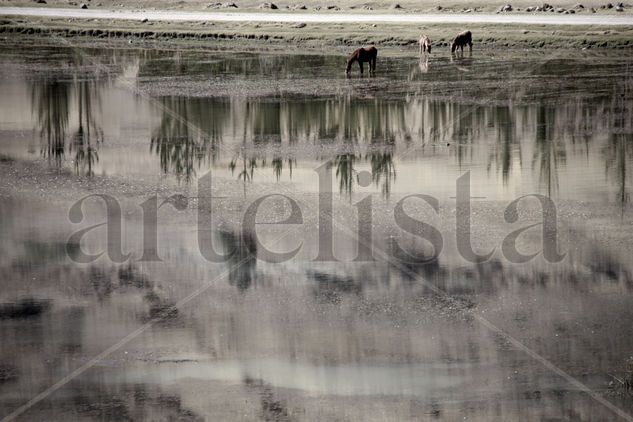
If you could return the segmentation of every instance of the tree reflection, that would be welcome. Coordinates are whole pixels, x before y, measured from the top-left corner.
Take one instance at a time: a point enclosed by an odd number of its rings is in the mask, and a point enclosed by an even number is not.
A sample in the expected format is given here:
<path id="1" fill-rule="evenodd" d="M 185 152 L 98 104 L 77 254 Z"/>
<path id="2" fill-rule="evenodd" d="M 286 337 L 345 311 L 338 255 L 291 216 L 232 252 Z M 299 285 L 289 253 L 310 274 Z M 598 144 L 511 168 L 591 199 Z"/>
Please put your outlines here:
<path id="1" fill-rule="evenodd" d="M 229 164 L 229 168 L 232 174 L 234 175 L 238 165 L 238 162 L 241 163 L 241 169 L 237 175 L 237 179 L 242 181 L 243 185 L 243 193 L 246 197 L 246 187 L 247 183 L 252 183 L 254 176 L 254 172 L 257 167 L 257 160 L 254 158 L 247 158 L 243 153 L 240 160 L 240 157 L 236 157 L 231 160 Z"/>
<path id="2" fill-rule="evenodd" d="M 605 164 L 606 173 L 614 178 L 618 187 L 617 194 L 617 199 L 621 206 L 623 211 L 625 206 L 629 201 L 630 197 L 627 186 L 627 165 L 633 158 L 633 104 L 629 98 L 627 98 L 633 84 L 633 78 L 627 73 L 623 83 L 624 85 L 622 94 L 614 100 L 613 108 L 619 113 L 610 113 L 609 130 L 609 137 L 603 153 Z"/>
<path id="3" fill-rule="evenodd" d="M 256 278 L 257 250 L 257 245 L 254 236 L 247 233 L 228 231 L 220 231 L 218 234 L 219 240 L 222 246 L 224 254 L 228 254 L 227 264 L 229 271 L 228 279 L 230 284 L 237 287 L 240 291 L 244 291 L 248 289 Z"/>
<path id="4" fill-rule="evenodd" d="M 314 282 L 313 289 L 313 293 L 316 299 L 321 302 L 336 304 L 340 304 L 343 297 L 347 295 L 361 295 L 363 288 L 363 283 L 358 280 L 354 277 L 345 275 L 343 276 L 320 271 L 308 271 L 306 275 L 310 280 Z"/>
<path id="5" fill-rule="evenodd" d="M 396 178 L 396 171 L 393 159 L 394 153 L 392 148 L 387 151 L 371 151 L 365 155 L 350 153 L 337 154 L 332 161 L 339 187 L 340 194 L 350 198 L 354 189 L 354 185 L 358 183 L 358 172 L 355 167 L 363 160 L 370 164 L 371 178 L 376 187 L 380 187 L 383 197 L 388 198 L 391 192 L 392 185 Z M 297 160 L 293 158 L 285 158 L 276 154 L 269 163 L 265 157 L 258 159 L 262 154 L 247 154 L 242 151 L 230 160 L 228 167 L 232 175 L 242 182 L 244 194 L 246 196 L 246 186 L 254 181 L 256 170 L 271 167 L 277 181 L 281 179 L 284 169 L 287 169 L 289 178 L 292 179 L 293 169 L 297 167 Z"/>
<path id="6" fill-rule="evenodd" d="M 76 83 L 76 90 L 78 110 L 78 127 L 72 138 L 72 147 L 75 151 L 75 167 L 78 174 L 82 173 L 91 177 L 94 173 L 94 164 L 99 160 L 97 146 L 103 141 L 103 132 L 95 117 L 93 110 L 94 105 L 100 106 L 101 102 L 100 95 L 100 91 L 97 87 L 95 81 L 88 81 L 84 80 Z"/>
<path id="7" fill-rule="evenodd" d="M 351 198 L 359 169 L 366 163 L 371 170 L 372 180 L 386 198 L 390 196 L 396 182 L 395 157 L 410 148 L 420 147 L 421 154 L 442 154 L 444 150 L 463 170 L 484 162 L 489 172 L 496 170 L 504 185 L 514 183 L 512 177 L 519 174 L 527 153 L 535 179 L 547 195 L 555 195 L 559 187 L 559 174 L 569 155 L 581 148 L 586 160 L 603 159 L 607 174 L 618 187 L 618 202 L 628 202 L 626 167 L 631 158 L 625 133 L 630 133 L 630 102 L 621 92 L 630 92 L 618 81 L 613 94 L 603 89 L 599 97 L 569 96 L 565 85 L 552 95 L 568 95 L 555 101 L 539 96 L 540 103 L 521 103 L 500 95 L 491 97 L 492 105 L 468 96 L 469 90 L 462 86 L 443 92 L 434 87 L 436 74 L 425 74 L 426 88 L 417 87 L 405 93 L 398 91 L 383 95 L 372 89 L 356 89 L 326 96 L 297 94 L 259 95 L 251 92 L 201 98 L 178 95 L 160 98 L 159 121 L 151 135 L 150 152 L 156 155 L 162 171 L 190 184 L 201 169 L 218 163 L 220 144 L 229 170 L 243 183 L 244 192 L 262 170 L 279 181 L 293 174 L 300 160 L 310 161 L 315 154 L 320 160 L 333 162 L 339 193 Z M 77 173 L 92 175 L 99 160 L 99 150 L 104 136 L 99 116 L 103 81 L 81 72 L 83 64 L 74 59 L 70 62 L 72 79 L 52 78 L 34 83 L 31 91 L 33 112 L 42 141 L 41 154 L 59 167 L 70 157 Z M 164 60 L 160 54 L 141 65 L 137 56 L 129 76 L 142 75 L 205 74 L 209 65 L 213 73 L 249 80 L 260 72 L 273 72 L 291 77 L 297 74 L 286 67 L 290 62 L 300 66 L 300 58 L 261 57 L 254 55 L 240 58 L 228 57 L 210 62 Z M 450 78 L 461 79 L 466 75 L 454 69 L 453 65 L 469 65 L 468 57 L 449 64 Z M 485 95 L 491 87 L 485 78 L 481 82 Z M 597 143 L 601 157 L 596 158 L 591 144 Z M 556 71 L 546 66 L 542 70 L 547 75 Z M 315 59 L 321 65 L 327 65 L 329 59 Z M 526 144 L 535 139 L 533 151 Z M 597 134 L 605 131 L 610 135 L 600 138 Z M 305 69 L 316 74 L 319 69 Z"/>
<path id="8" fill-rule="evenodd" d="M 488 168 L 489 170 L 493 161 L 496 163 L 497 171 L 501 172 L 503 184 L 507 185 L 509 180 L 510 172 L 512 168 L 514 151 L 515 147 L 520 151 L 520 143 L 515 143 L 513 131 L 513 120 L 508 107 L 494 107 L 495 118 L 499 123 L 497 126 L 496 141 L 496 145 L 493 149 L 489 159 Z"/>
<path id="9" fill-rule="evenodd" d="M 539 184 L 545 184 L 548 196 L 552 196 L 552 193 L 557 191 L 559 187 L 559 181 L 558 174 L 559 166 L 565 163 L 566 157 L 566 151 L 564 145 L 558 141 L 559 135 L 556 134 L 556 110 L 550 107 L 543 106 L 539 106 L 537 110 L 536 133 L 536 143 L 532 163 L 533 168 L 538 164 L 539 172 Z"/>
<path id="10" fill-rule="evenodd" d="M 618 187 L 617 194 L 617 200 L 623 206 L 629 202 L 630 196 L 627 187 L 627 163 L 633 159 L 633 136 L 630 134 L 611 134 L 604 152 L 605 160 L 605 167 L 607 174 L 613 177 Z"/>
<path id="11" fill-rule="evenodd" d="M 333 161 L 333 164 L 336 170 L 335 174 L 339 183 L 339 192 L 351 198 L 354 177 L 357 173 L 354 167 L 357 160 L 357 156 L 348 152 L 347 154 L 340 154 L 335 157 Z"/>
<path id="12" fill-rule="evenodd" d="M 70 84 L 56 80 L 45 80 L 45 81 L 34 83 L 31 88 L 32 106 L 33 112 L 37 120 L 40 136 L 47 143 L 41 148 L 41 152 L 50 162 L 52 161 L 59 168 L 64 160 L 66 135 L 68 130 L 70 110 L 71 88 Z"/>
<path id="13" fill-rule="evenodd" d="M 229 169 L 233 176 L 241 163 L 241 169 L 237 175 L 237 179 L 242 181 L 243 185 L 244 195 L 246 194 L 246 185 L 253 182 L 256 168 L 266 168 L 268 165 L 266 158 L 262 158 L 258 164 L 256 157 L 248 157 L 242 154 L 231 159 L 229 163 Z M 287 168 L 289 177 L 292 180 L 293 169 L 298 165 L 296 159 L 292 158 L 285 159 L 280 156 L 274 156 L 270 162 L 270 166 L 272 169 L 278 183 L 283 173 L 284 168 Z"/>
<path id="14" fill-rule="evenodd" d="M 388 199 L 391 193 L 392 185 L 396 178 L 396 171 L 393 159 L 393 151 L 387 152 L 373 152 L 369 154 L 369 159 L 371 166 L 371 170 L 372 180 L 376 186 L 380 186 L 383 197 Z"/>
<path id="15" fill-rule="evenodd" d="M 159 157 L 161 169 L 164 173 L 173 173 L 179 180 L 183 179 L 188 183 L 192 181 L 196 174 L 196 170 L 210 159 L 212 162 L 215 158 L 215 147 L 221 138 L 221 120 L 224 115 L 220 109 L 220 113 L 201 99 L 190 99 L 182 97 L 166 97 L 160 99 L 161 111 L 161 122 L 151 138 L 150 151 L 155 152 Z"/>
<path id="16" fill-rule="evenodd" d="M 271 165 L 277 181 L 279 181 L 284 167 L 284 159 L 279 156 L 275 156 L 271 162 Z M 292 179 L 293 168 L 296 168 L 297 164 L 296 159 L 288 158 L 286 161 L 289 174 L 289 178 Z"/>
<path id="17" fill-rule="evenodd" d="M 41 149 L 41 154 L 57 167 L 61 167 L 65 159 L 66 153 L 74 151 L 74 164 L 77 174 L 84 174 L 91 177 L 94 173 L 94 166 L 99 159 L 97 149 L 103 138 L 103 132 L 95 114 L 95 107 L 100 107 L 100 95 L 101 87 L 96 80 L 82 80 L 71 83 L 49 79 L 34 82 L 31 88 L 32 109 L 35 116 L 40 136 L 45 143 Z M 69 129 L 71 118 L 76 114 L 77 129 L 71 134 Z M 76 103 L 76 109 L 71 106 Z"/>

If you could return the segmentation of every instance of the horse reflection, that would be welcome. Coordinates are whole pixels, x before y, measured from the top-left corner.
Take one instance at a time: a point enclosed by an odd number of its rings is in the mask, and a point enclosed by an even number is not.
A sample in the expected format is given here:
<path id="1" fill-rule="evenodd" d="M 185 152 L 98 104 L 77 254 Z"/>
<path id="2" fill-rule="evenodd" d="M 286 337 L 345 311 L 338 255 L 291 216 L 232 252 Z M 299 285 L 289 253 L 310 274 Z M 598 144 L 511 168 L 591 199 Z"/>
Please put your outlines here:
<path id="1" fill-rule="evenodd" d="M 469 51 L 468 56 L 461 55 L 451 54 L 451 58 L 450 60 L 453 65 L 459 70 L 463 72 L 471 72 L 470 66 L 471 68 L 473 61 L 472 55 L 472 51 Z"/>
<path id="2" fill-rule="evenodd" d="M 427 73 L 429 69 L 428 58 L 429 57 L 425 56 L 420 58 L 418 62 L 418 66 L 421 73 Z"/>

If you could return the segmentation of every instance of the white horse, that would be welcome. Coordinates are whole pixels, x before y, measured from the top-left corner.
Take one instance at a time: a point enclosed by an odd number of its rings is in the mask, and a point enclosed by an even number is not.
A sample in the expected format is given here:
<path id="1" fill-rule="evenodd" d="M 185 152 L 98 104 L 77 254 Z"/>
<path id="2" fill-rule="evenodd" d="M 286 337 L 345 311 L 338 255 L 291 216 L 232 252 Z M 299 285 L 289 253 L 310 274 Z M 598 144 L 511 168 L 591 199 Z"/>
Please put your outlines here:
<path id="1" fill-rule="evenodd" d="M 420 50 L 420 54 L 425 53 L 431 53 L 431 44 L 430 40 L 427 35 L 422 34 L 420 37 L 419 42 L 418 40 Z"/>

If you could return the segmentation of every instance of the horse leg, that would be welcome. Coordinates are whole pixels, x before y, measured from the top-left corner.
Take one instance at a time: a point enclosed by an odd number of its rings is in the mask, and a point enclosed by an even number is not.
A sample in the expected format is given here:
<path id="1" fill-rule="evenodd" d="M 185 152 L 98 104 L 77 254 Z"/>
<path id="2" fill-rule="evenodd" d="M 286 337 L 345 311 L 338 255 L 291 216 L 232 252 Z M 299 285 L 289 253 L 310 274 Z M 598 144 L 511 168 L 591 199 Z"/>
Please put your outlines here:
<path id="1" fill-rule="evenodd" d="M 374 57 L 371 62 L 370 64 L 372 72 L 374 72 L 375 74 L 376 66 L 376 60 L 378 60 Z"/>
<path id="2" fill-rule="evenodd" d="M 363 62 L 360 60 L 357 62 L 359 63 L 360 73 L 363 74 L 364 70 Z"/>
<path id="3" fill-rule="evenodd" d="M 469 51 L 472 52 L 472 44 L 473 46 L 472 42 L 469 42 Z"/>

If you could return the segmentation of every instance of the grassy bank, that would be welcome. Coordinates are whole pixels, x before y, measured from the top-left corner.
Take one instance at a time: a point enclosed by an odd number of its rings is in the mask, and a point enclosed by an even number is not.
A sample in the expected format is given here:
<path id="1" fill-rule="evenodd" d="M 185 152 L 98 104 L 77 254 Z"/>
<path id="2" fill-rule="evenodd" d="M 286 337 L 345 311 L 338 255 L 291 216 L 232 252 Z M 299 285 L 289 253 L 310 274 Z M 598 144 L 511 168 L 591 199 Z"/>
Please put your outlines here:
<path id="1" fill-rule="evenodd" d="M 414 46 L 421 32 L 428 33 L 435 47 L 447 47 L 455 34 L 464 29 L 463 25 L 453 24 L 431 24 L 422 26 L 406 24 L 360 24 L 350 25 L 326 23 L 322 24 L 265 23 L 153 22 L 98 20 L 31 18 L 0 19 L 0 37 L 30 36 L 61 37 L 68 39 L 89 38 L 135 42 L 142 41 L 163 43 L 170 42 L 207 43 L 213 40 L 286 44 L 309 47 L 340 46 L 353 46 L 374 43 L 380 46 Z M 467 26 L 472 32 L 476 45 L 485 47 L 546 48 L 625 48 L 633 46 L 633 27 L 568 26 L 532 25 L 471 24 Z"/>
<path id="2" fill-rule="evenodd" d="M 495 12 L 505 5 L 510 3 L 513 7 L 512 13 L 523 12 L 526 8 L 538 6 L 543 4 L 544 0 L 498 0 L 493 2 L 477 0 L 369 0 L 347 1 L 343 3 L 329 0 L 185 0 L 42 0 L 46 3 L 37 3 L 32 0 L 0 0 L 0 6 L 57 7 L 66 7 L 75 8 L 84 3 L 91 9 L 136 10 L 182 10 L 193 11 L 212 10 L 235 11 L 250 11 L 261 10 L 260 6 L 264 3 L 274 3 L 279 11 L 292 10 L 309 10 L 330 11 L 334 13 L 339 10 L 344 11 L 368 12 L 375 11 L 396 11 L 400 13 L 440 12 L 444 13 L 457 12 L 468 10 L 472 13 L 483 12 Z M 633 7 L 625 2 L 623 12 L 617 12 L 614 7 L 606 8 L 607 3 L 616 6 L 620 1 L 608 0 L 557 0 L 546 2 L 557 8 L 574 9 L 579 3 L 585 7 L 581 9 L 576 8 L 576 13 L 591 13 L 591 8 L 595 8 L 597 13 L 611 14 L 626 13 L 633 13 Z"/>

